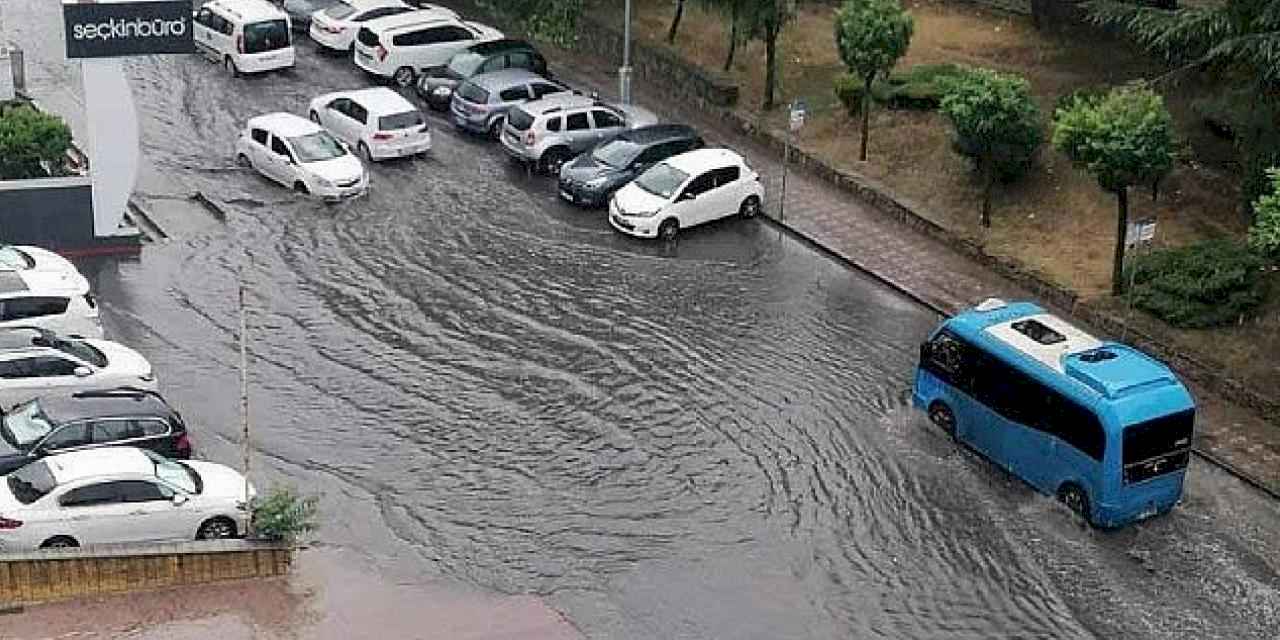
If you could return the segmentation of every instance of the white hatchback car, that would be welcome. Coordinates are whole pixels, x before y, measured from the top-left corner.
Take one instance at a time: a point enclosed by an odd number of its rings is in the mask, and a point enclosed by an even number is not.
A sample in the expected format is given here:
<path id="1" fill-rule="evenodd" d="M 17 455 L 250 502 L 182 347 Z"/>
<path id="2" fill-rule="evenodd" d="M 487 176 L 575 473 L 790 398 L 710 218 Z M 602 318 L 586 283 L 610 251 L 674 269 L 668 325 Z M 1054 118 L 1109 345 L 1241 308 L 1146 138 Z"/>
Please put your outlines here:
<path id="1" fill-rule="evenodd" d="M 108 447 L 60 454 L 37 460 L 4 477 L 0 487 L 0 552 L 19 552 L 45 548 L 72 547 L 119 543 L 144 543 L 239 537 L 247 531 L 249 506 L 257 491 L 238 471 L 222 465 L 199 461 L 173 461 L 149 451 L 131 447 Z"/>
<path id="2" fill-rule="evenodd" d="M 356 34 L 364 23 L 384 17 L 411 12 L 415 10 L 400 0 L 343 0 L 332 6 L 315 12 L 312 16 L 308 34 L 312 40 L 325 49 L 337 52 L 348 52 L 352 50 Z"/>
<path id="3" fill-rule="evenodd" d="M 703 148 L 674 156 L 653 166 L 615 194 L 610 204 L 609 221 L 614 228 L 627 234 L 640 237 L 673 239 L 680 230 L 737 214 L 747 218 L 753 217 L 761 211 L 764 191 L 758 176 L 737 153 L 723 148 Z"/>
<path id="4" fill-rule="evenodd" d="M 256 73 L 289 68 L 295 65 L 296 57 L 291 38 L 291 27 L 288 16 L 280 9 L 266 0 L 213 0 L 204 4 L 194 14 L 193 38 L 198 49 L 214 62 L 221 63 L 233 76 L 242 73 Z"/>
<path id="5" fill-rule="evenodd" d="M 55 253 L 38 247 L 6 245 L 0 247 L 0 328 L 16 326 L 37 326 L 74 337 L 102 338 L 103 330 L 98 309 L 87 280 L 69 260 Z"/>
<path id="6" fill-rule="evenodd" d="M 323 94 L 310 102 L 309 116 L 311 121 L 321 125 L 335 136 L 356 149 L 360 157 L 367 162 L 425 154 L 431 147 L 431 135 L 424 115 L 406 99 L 394 90 L 384 87 Z"/>
<path id="7" fill-rule="evenodd" d="M 505 37 L 501 31 L 481 24 L 462 20 L 446 10 L 426 9 L 377 19 L 368 22 L 357 32 L 353 58 L 357 66 L 374 75 L 393 80 L 400 87 L 414 87 L 419 73 L 427 70 L 445 66 L 454 54 L 471 45 Z"/>
<path id="8" fill-rule="evenodd" d="M 157 378 L 150 363 L 136 351 L 116 342 L 90 339 L 80 340 L 61 337 L 40 328 L 12 328 L 0 330 L 0 407 L 11 407 L 51 389 L 83 391 L 129 387 L 158 391 Z"/>
<path id="9" fill-rule="evenodd" d="M 314 195 L 331 202 L 361 196 L 367 191 L 369 180 L 363 164 L 346 146 L 317 124 L 307 119 L 289 113 L 277 112 L 250 119 L 236 143 L 236 157 L 239 164 L 253 168 L 265 176 L 300 193 Z"/>

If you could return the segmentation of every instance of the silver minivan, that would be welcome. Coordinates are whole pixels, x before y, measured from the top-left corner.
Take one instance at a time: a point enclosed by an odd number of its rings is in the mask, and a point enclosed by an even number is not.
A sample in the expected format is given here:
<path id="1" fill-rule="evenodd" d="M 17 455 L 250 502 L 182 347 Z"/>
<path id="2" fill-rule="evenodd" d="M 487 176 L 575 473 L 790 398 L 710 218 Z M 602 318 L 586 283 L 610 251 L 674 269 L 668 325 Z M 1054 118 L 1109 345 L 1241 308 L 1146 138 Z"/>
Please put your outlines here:
<path id="1" fill-rule="evenodd" d="M 464 82 L 454 94 L 450 104 L 451 120 L 457 128 L 481 134 L 486 134 L 496 139 L 500 136 L 507 112 L 513 106 L 550 95 L 570 91 L 569 87 L 524 69 L 507 69 L 476 76 Z"/>
<path id="2" fill-rule="evenodd" d="M 575 156 L 628 129 L 657 124 L 657 117 L 653 113 L 634 105 L 612 105 L 594 98 L 571 93 L 559 93 L 510 108 L 500 140 L 508 154 L 518 161 L 536 164 L 542 171 L 557 176 L 561 166 Z"/>

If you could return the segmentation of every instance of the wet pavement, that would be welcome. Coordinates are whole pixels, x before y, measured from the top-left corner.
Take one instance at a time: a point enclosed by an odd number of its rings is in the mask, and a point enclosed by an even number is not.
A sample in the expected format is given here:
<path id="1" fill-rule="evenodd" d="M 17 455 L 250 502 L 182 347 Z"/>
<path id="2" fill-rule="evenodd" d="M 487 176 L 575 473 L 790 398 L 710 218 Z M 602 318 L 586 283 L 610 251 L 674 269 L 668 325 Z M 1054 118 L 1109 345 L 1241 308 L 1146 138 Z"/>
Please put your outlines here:
<path id="1" fill-rule="evenodd" d="M 201 455 L 228 463 L 240 460 L 236 280 L 241 273 L 249 292 L 254 475 L 260 485 L 283 481 L 322 496 L 324 545 L 382 566 L 550 606 L 592 638 L 1275 638 L 1280 629 L 1280 507 L 1205 464 L 1192 467 L 1186 502 L 1168 516 L 1112 534 L 1082 530 L 1057 505 L 942 437 L 908 407 L 907 392 L 918 343 L 940 318 L 759 221 L 730 220 L 688 232 L 673 246 L 633 241 L 613 233 L 601 215 L 559 203 L 549 180 L 517 170 L 491 143 L 456 134 L 436 116 L 432 158 L 376 166 L 370 196 L 334 207 L 308 201 L 232 165 L 232 141 L 247 118 L 275 109 L 301 113 L 315 94 L 369 84 L 350 64 L 301 45 L 295 72 L 235 80 L 194 56 L 131 61 L 147 166 L 138 197 L 173 239 L 148 246 L 138 262 L 89 264 L 110 333 L 151 358 L 166 393 L 188 418 Z M 20 42 L 60 28 L 56 14 L 38 19 L 24 0 L 8 20 Z M 225 219 L 185 200 L 197 190 L 223 205 Z"/>

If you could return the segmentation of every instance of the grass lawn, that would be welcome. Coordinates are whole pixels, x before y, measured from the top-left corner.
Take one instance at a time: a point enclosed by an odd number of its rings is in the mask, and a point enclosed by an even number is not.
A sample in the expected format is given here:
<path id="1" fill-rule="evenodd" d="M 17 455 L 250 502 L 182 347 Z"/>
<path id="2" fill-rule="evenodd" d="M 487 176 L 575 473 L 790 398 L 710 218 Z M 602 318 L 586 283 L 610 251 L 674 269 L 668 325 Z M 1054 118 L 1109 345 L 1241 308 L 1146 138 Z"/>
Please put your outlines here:
<path id="1" fill-rule="evenodd" d="M 921 205 L 920 212 L 946 227 L 982 241 L 991 254 L 1012 257 L 1049 279 L 1094 300 L 1108 296 L 1116 215 L 1116 198 L 1100 190 L 1092 177 L 1045 144 L 1035 167 L 1022 181 L 994 190 L 992 229 L 983 231 L 977 223 L 981 189 L 968 161 L 950 150 L 950 126 L 939 113 L 876 108 L 872 115 L 869 162 L 858 162 L 859 122 L 846 114 L 831 90 L 834 77 L 843 70 L 833 43 L 832 6 L 808 2 L 780 39 L 781 104 L 800 96 L 809 104 L 811 116 L 800 136 L 800 145 L 842 167 L 878 179 L 897 193 Z M 956 2 L 924 1 L 906 3 L 916 22 L 910 50 L 898 69 L 920 64 L 952 62 L 1018 73 L 1029 79 L 1046 125 L 1056 98 L 1075 89 L 1161 76 L 1164 67 L 1129 44 L 1089 33 L 1037 33 L 1028 17 L 1003 14 Z M 1130 218 L 1158 217 L 1157 246 L 1180 245 L 1219 236 L 1239 237 L 1248 230 L 1238 210 L 1238 171 L 1231 143 L 1214 137 L 1192 110 L 1192 101 L 1216 91 L 1201 78 L 1159 86 L 1177 122 L 1185 153 L 1153 202 L 1148 188 L 1131 192 Z M 1261 320 L 1228 330 L 1172 332 L 1181 343 L 1221 360 L 1251 381 L 1280 383 L 1280 297 L 1274 294 Z M 721 69 L 728 49 L 726 20 L 688 1 L 674 48 L 685 58 L 709 69 Z M 785 108 L 762 114 L 764 47 L 759 41 L 739 47 L 731 73 L 740 83 L 739 107 L 784 129 Z M 675 4 L 672 0 L 634 0 L 633 31 L 638 40 L 664 45 Z M 621 3 L 600 1 L 592 4 L 593 14 L 620 25 Z M 1135 323 L 1151 326 L 1155 321 L 1136 312 Z M 1280 289 L 1280 278 L 1273 277 L 1274 289 Z M 1257 357 L 1260 350 L 1278 357 Z"/>

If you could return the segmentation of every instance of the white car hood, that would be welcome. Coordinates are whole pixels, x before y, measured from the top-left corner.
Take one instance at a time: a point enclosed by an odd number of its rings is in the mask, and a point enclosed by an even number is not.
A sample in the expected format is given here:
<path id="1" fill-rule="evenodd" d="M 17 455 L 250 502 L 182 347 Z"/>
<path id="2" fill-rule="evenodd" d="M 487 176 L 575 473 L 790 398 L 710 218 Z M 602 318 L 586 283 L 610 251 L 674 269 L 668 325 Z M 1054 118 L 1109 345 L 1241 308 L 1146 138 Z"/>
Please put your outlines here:
<path id="1" fill-rule="evenodd" d="M 318 162 L 310 162 L 303 165 L 306 170 L 319 177 L 334 183 L 361 179 L 364 171 L 362 163 L 353 154 L 347 154 L 340 157 Z"/>
<path id="2" fill-rule="evenodd" d="M 243 500 L 245 493 L 245 478 L 241 473 L 227 466 L 210 462 L 190 460 L 184 462 L 197 472 L 201 478 L 203 485 L 201 496 L 208 498 L 223 498 L 239 500 Z M 249 498 L 256 496 L 256 489 L 250 484 Z"/>
<path id="3" fill-rule="evenodd" d="M 667 200 L 642 189 L 633 183 L 628 184 L 615 193 L 614 202 L 623 215 L 630 214 L 655 212 L 667 204 Z"/>
<path id="4" fill-rule="evenodd" d="M 153 375 L 153 370 L 151 365 L 142 355 L 130 348 L 115 342 L 103 340 L 87 340 L 86 342 L 99 350 L 106 356 L 108 363 L 104 370 L 112 374 L 126 375 L 147 376 Z"/>

